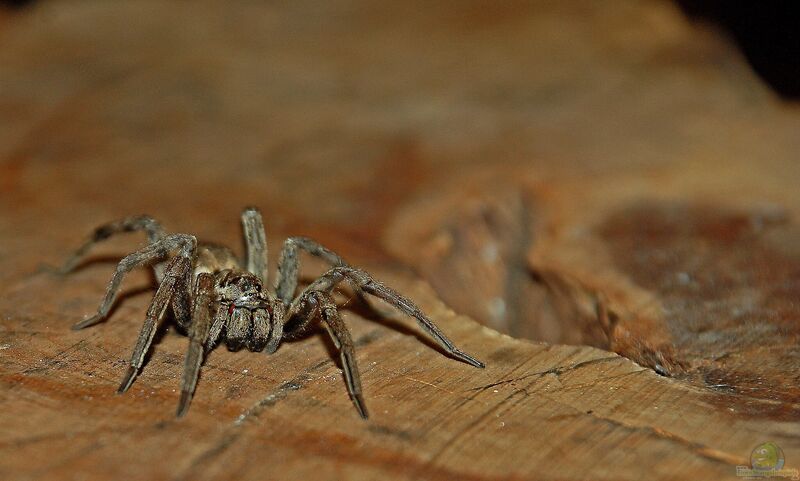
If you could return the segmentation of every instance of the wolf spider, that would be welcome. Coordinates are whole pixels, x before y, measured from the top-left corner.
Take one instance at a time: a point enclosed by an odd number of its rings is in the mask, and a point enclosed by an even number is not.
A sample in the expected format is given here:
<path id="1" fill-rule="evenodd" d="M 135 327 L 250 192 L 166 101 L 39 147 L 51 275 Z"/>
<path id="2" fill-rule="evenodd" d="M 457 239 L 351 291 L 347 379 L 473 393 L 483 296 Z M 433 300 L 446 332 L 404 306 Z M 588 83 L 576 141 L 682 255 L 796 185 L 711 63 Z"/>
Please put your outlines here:
<path id="1" fill-rule="evenodd" d="M 96 314 L 74 325 L 75 330 L 91 326 L 106 319 L 116 298 L 125 275 L 137 266 L 152 264 L 158 285 L 133 352 L 129 367 L 117 392 L 122 394 L 129 389 L 139 372 L 155 335 L 157 323 L 170 306 L 176 323 L 189 337 L 189 346 L 186 354 L 180 399 L 176 414 L 180 418 L 188 411 L 205 355 L 220 341 L 224 341 L 229 349 L 235 351 L 245 347 L 251 351 L 275 352 L 281 341 L 298 337 L 304 333 L 318 314 L 338 351 L 348 392 L 361 417 L 367 417 L 351 334 L 340 317 L 331 293 L 337 284 L 346 280 L 360 298 L 366 293 L 380 298 L 411 317 L 453 358 L 483 369 L 484 364 L 456 347 L 430 319 L 410 300 L 377 281 L 364 271 L 349 265 L 337 254 L 308 238 L 294 237 L 286 239 L 280 256 L 274 295 L 266 286 L 268 275 L 266 236 L 260 211 L 251 207 L 241 213 L 246 252 L 244 265 L 227 247 L 198 242 L 194 236 L 185 234 L 167 234 L 156 220 L 148 216 L 129 217 L 98 227 L 90 238 L 69 258 L 61 269 L 63 273 L 71 272 L 94 244 L 120 232 L 146 231 L 148 245 L 126 256 L 119 262 Z M 332 267 L 295 296 L 299 267 L 298 249 L 328 262 Z"/>

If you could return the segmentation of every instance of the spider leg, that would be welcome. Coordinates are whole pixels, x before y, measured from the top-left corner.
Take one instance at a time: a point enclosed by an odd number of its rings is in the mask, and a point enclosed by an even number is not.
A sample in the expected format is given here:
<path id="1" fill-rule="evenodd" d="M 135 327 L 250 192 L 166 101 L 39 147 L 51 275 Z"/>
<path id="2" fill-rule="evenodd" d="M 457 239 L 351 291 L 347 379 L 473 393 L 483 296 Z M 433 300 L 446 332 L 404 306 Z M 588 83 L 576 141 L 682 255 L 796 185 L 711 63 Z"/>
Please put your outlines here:
<path id="1" fill-rule="evenodd" d="M 65 274 L 71 272 L 86 255 L 92 246 L 117 234 L 122 233 L 144 230 L 147 235 L 148 243 L 154 243 L 164 237 L 165 233 L 159 222 L 151 217 L 145 215 L 128 217 L 107 223 L 96 228 L 87 240 L 70 256 L 59 270 L 60 273 Z M 156 266 L 154 269 L 159 280 L 163 274 L 163 266 Z"/>
<path id="2" fill-rule="evenodd" d="M 359 372 L 356 361 L 353 341 L 349 331 L 345 325 L 330 294 L 317 291 L 312 294 L 316 301 L 322 319 L 327 331 L 339 352 L 343 371 L 349 395 L 362 418 L 367 419 L 368 415 L 363 398 Z"/>
<path id="3" fill-rule="evenodd" d="M 206 354 L 212 349 L 218 340 L 222 332 L 222 330 L 227 320 L 228 316 L 229 305 L 223 304 L 218 305 L 218 306 L 212 322 L 205 347 Z"/>
<path id="4" fill-rule="evenodd" d="M 183 256 L 176 256 L 169 263 L 165 272 L 165 276 L 160 284 L 148 310 L 145 321 L 138 338 L 132 355 L 129 368 L 124 377 L 117 392 L 122 394 L 129 389 L 139 371 L 156 332 L 156 326 L 167 307 L 186 270 L 191 270 L 191 258 Z"/>
<path id="5" fill-rule="evenodd" d="M 260 278 L 265 286 L 268 280 L 268 250 L 265 231 L 261 214 L 257 208 L 249 207 L 242 212 L 242 222 L 247 253 L 247 270 Z M 253 337 L 250 343 L 250 348 L 257 351 L 263 348 L 269 353 L 275 352 L 282 338 L 283 328 L 283 312 L 286 307 L 282 304 L 278 305 L 275 303 L 270 323 L 267 322 L 265 311 L 256 311 L 253 318 L 254 326 Z M 215 322 L 212 330 L 214 342 L 218 338 L 224 323 L 224 318 L 219 323 Z M 272 299 L 272 295 L 265 288 L 264 292 Z"/>
<path id="6" fill-rule="evenodd" d="M 181 234 L 173 234 L 165 237 L 127 256 L 120 261 L 107 288 L 105 296 L 96 314 L 77 323 L 72 327 L 75 331 L 95 324 L 105 319 L 118 293 L 122 281 L 127 273 L 139 265 L 151 263 L 166 256 L 171 250 L 180 248 L 179 257 L 189 259 L 193 256 L 197 240 L 192 236 Z"/>
<path id="7" fill-rule="evenodd" d="M 246 251 L 246 262 L 247 270 L 260 278 L 266 286 L 268 274 L 268 251 L 266 237 L 262 217 L 258 209 L 254 207 L 248 207 L 241 213 L 241 219 L 243 228 Z"/>
<path id="8" fill-rule="evenodd" d="M 476 367 L 484 368 L 485 364 L 457 348 L 434 323 L 412 301 L 372 278 L 369 274 L 362 270 L 347 266 L 332 268 L 311 284 L 293 302 L 289 309 L 287 318 L 291 319 L 292 315 L 302 309 L 310 292 L 323 292 L 330 293 L 335 286 L 344 280 L 385 301 L 409 316 L 414 317 L 420 326 L 447 352 L 455 358 Z"/>
<path id="9" fill-rule="evenodd" d="M 309 254 L 322 259 L 327 262 L 333 267 L 348 267 L 347 262 L 339 255 L 315 241 L 306 237 L 289 237 L 285 242 L 279 259 L 278 274 L 276 281 L 276 289 L 277 297 L 288 307 L 291 302 L 297 287 L 300 265 L 300 260 L 298 256 L 298 249 L 302 249 Z M 358 299 L 369 306 L 365 294 L 359 286 L 353 284 L 352 286 Z"/>
<path id="10" fill-rule="evenodd" d="M 176 413 L 177 418 L 184 416 L 188 410 L 196 387 L 200 369 L 205 353 L 205 348 L 211 327 L 211 312 L 214 293 L 214 279 L 212 275 L 207 273 L 203 273 L 198 276 L 195 292 L 193 313 L 188 330 L 189 344 L 185 359 L 180 401 Z"/>
<path id="11" fill-rule="evenodd" d="M 175 292 L 171 300 L 171 305 L 175 322 L 182 328 L 188 331 L 192 320 L 192 297 L 191 295 L 192 269 L 186 269 L 181 278 L 177 279 Z"/>
<path id="12" fill-rule="evenodd" d="M 273 303 L 273 308 L 271 322 L 271 329 L 267 343 L 264 350 L 269 354 L 274 353 L 277 349 L 284 336 L 284 331 L 285 307 L 283 303 L 279 302 Z"/>

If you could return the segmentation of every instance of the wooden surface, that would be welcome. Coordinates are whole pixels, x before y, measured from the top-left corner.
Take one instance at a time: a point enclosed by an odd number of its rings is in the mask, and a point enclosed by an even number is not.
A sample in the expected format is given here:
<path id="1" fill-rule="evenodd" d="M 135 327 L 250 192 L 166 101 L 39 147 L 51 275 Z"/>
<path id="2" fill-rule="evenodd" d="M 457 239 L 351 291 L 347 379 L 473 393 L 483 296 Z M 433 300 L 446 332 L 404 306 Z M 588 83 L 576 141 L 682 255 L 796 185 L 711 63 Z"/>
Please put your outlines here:
<path id="1" fill-rule="evenodd" d="M 769 440 L 782 447 L 790 468 L 800 466 L 800 230 L 795 220 L 800 212 L 800 110 L 766 91 L 726 40 L 703 25 L 691 25 L 669 1 L 460 2 L 457 7 L 404 2 L 382 4 L 293 2 L 284 6 L 247 2 L 198 6 L 172 2 L 43 2 L 16 12 L 0 10 L 0 454 L 0 480 L 525 479 L 571 480 L 735 479 L 735 465 L 748 465 L 752 448 Z M 96 308 L 112 268 L 109 258 L 133 249 L 141 239 L 121 238 L 98 250 L 97 260 L 65 279 L 41 267 L 59 263 L 99 222 L 144 211 L 163 220 L 167 228 L 239 246 L 238 210 L 251 203 L 264 209 L 273 256 L 287 235 L 311 235 L 418 301 L 458 344 L 488 364 L 482 371 L 443 357 L 406 318 L 366 319 L 357 308 L 344 311 L 356 339 L 370 421 L 362 422 L 352 407 L 333 354 L 320 335 L 285 344 L 272 356 L 216 349 L 207 359 L 189 416 L 173 418 L 186 338 L 166 331 L 129 394 L 114 395 L 151 295 L 144 272 L 130 278 L 127 295 L 107 323 L 76 333 L 68 327 Z"/>

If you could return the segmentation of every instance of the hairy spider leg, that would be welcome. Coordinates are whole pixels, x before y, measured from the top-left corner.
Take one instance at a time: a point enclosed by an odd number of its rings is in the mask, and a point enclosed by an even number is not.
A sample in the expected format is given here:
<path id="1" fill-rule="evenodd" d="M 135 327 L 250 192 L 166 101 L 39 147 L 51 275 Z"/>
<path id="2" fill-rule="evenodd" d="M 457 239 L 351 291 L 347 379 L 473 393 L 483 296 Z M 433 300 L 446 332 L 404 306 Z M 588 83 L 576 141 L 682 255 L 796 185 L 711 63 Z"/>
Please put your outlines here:
<path id="1" fill-rule="evenodd" d="M 131 216 L 104 224 L 96 228 L 86 241 L 70 256 L 59 270 L 60 274 L 66 274 L 74 270 L 80 262 L 94 245 L 117 234 L 145 230 L 149 245 L 164 237 L 165 232 L 160 223 L 155 219 L 149 216 L 143 215 Z M 160 280 L 163 274 L 164 268 L 163 264 L 154 265 L 154 271 L 158 280 Z"/>
<path id="2" fill-rule="evenodd" d="M 336 285 L 345 280 L 395 307 L 404 313 L 415 318 L 420 326 L 451 356 L 461 361 L 480 368 L 485 367 L 484 363 L 457 348 L 431 320 L 410 300 L 375 280 L 367 272 L 348 266 L 341 266 L 332 268 L 311 284 L 292 302 L 286 316 L 292 328 L 284 336 L 287 340 L 299 335 L 306 330 L 314 318 L 314 314 L 318 311 L 330 336 L 340 352 L 342 367 L 349 394 L 361 416 L 366 420 L 368 416 L 363 399 L 359 373 L 357 367 L 352 339 L 347 328 L 339 315 L 330 293 Z M 291 324 L 293 319 L 299 319 L 298 324 Z"/>
<path id="3" fill-rule="evenodd" d="M 206 348 L 205 350 L 206 354 L 215 346 L 221 335 L 223 327 L 224 327 L 228 317 L 229 305 L 223 304 L 219 304 L 217 307 L 206 343 Z"/>
<path id="4" fill-rule="evenodd" d="M 183 329 L 188 331 L 192 320 L 192 312 L 193 308 L 192 293 L 193 269 L 189 268 L 184 271 L 182 277 L 176 279 L 176 283 L 173 295 L 171 299 L 171 305 L 175 322 Z"/>
<path id="5" fill-rule="evenodd" d="M 268 282 L 268 248 L 263 220 L 259 210 L 254 207 L 246 207 L 241 215 L 246 252 L 246 269 L 260 278 L 265 289 L 262 291 L 271 299 L 275 299 L 266 287 Z M 250 350 L 255 351 L 266 350 L 267 353 L 274 353 L 277 349 L 283 334 L 283 308 L 274 307 L 271 318 L 264 309 L 257 309 L 252 313 L 253 327 L 253 332 L 247 343 Z M 224 319 L 221 324 L 215 323 L 214 338 L 215 343 L 224 324 Z M 233 311 L 233 315 L 239 317 L 246 318 L 250 313 Z M 234 318 L 233 325 L 237 324 Z"/>
<path id="6" fill-rule="evenodd" d="M 367 419 L 368 415 L 363 397 L 359 372 L 356 361 L 353 341 L 350 333 L 340 316 L 337 308 L 330 294 L 318 291 L 312 294 L 317 302 L 319 312 L 327 331 L 339 352 L 348 392 L 356 408 L 363 419 Z"/>
<path id="7" fill-rule="evenodd" d="M 263 221 L 259 210 L 253 207 L 248 207 L 242 212 L 241 216 L 246 252 L 246 269 L 251 273 L 259 277 L 265 287 L 267 285 L 268 277 L 268 249 Z"/>
<path id="8" fill-rule="evenodd" d="M 289 310 L 290 315 L 286 317 L 291 320 L 291 314 L 295 313 L 307 296 L 316 291 L 330 293 L 337 284 L 345 280 L 361 288 L 366 292 L 385 301 L 407 315 L 415 318 L 420 327 L 424 330 L 451 356 L 461 361 L 479 368 L 486 367 L 483 363 L 456 347 L 433 322 L 412 301 L 374 279 L 365 271 L 347 266 L 332 268 L 311 284 L 294 300 Z M 303 328 L 309 321 L 305 319 L 298 328 Z"/>
<path id="9" fill-rule="evenodd" d="M 325 261 L 333 267 L 348 267 L 349 265 L 341 256 L 310 238 L 304 237 L 290 237 L 285 241 L 280 255 L 278 269 L 278 276 L 276 280 L 276 290 L 277 296 L 287 308 L 291 303 L 298 284 L 300 261 L 298 254 L 299 249 Z M 358 299 L 365 305 L 372 307 L 367 300 L 364 291 L 358 286 L 352 283 L 352 287 Z"/>
<path id="10" fill-rule="evenodd" d="M 301 319 L 300 323 L 292 326 L 291 330 L 286 332 L 284 339 L 298 338 L 306 329 L 318 313 L 322 322 L 340 355 L 341 364 L 348 392 L 356 408 L 363 419 L 368 419 L 366 407 L 362 394 L 361 382 L 356 360 L 354 346 L 350 333 L 340 316 L 334 300 L 329 293 L 321 291 L 309 291 L 295 306 L 295 316 Z"/>
<path id="11" fill-rule="evenodd" d="M 200 273 L 197 279 L 195 290 L 193 312 L 188 330 L 189 344 L 186 354 L 180 399 L 176 413 L 176 417 L 182 417 L 187 413 L 195 390 L 201 365 L 205 355 L 205 349 L 211 327 L 211 314 L 214 295 L 214 279 L 212 275 L 207 273 Z"/>
<path id="12" fill-rule="evenodd" d="M 194 236 L 183 234 L 173 234 L 165 237 L 123 258 L 118 264 L 106 291 L 105 297 L 101 303 L 96 314 L 81 321 L 72 326 L 72 329 L 77 330 L 93 325 L 105 319 L 109 312 L 118 294 L 123 279 L 132 269 L 138 266 L 151 263 L 157 260 L 165 258 L 171 250 L 180 249 L 179 256 L 189 259 L 193 258 L 197 242 Z"/>
<path id="13" fill-rule="evenodd" d="M 275 352 L 280 344 L 284 336 L 285 308 L 284 304 L 280 302 L 275 302 L 273 305 L 272 320 L 272 327 L 269 338 L 264 350 L 267 354 L 271 354 Z"/>
<path id="14" fill-rule="evenodd" d="M 159 286 L 147 312 L 145 321 L 142 327 L 131 357 L 129 368 L 122 380 L 117 392 L 121 394 L 128 390 L 137 376 L 156 333 L 156 327 L 176 289 L 179 284 L 179 280 L 184 277 L 186 270 L 191 271 L 192 259 L 188 256 L 177 255 L 169 262 L 163 279 Z"/>

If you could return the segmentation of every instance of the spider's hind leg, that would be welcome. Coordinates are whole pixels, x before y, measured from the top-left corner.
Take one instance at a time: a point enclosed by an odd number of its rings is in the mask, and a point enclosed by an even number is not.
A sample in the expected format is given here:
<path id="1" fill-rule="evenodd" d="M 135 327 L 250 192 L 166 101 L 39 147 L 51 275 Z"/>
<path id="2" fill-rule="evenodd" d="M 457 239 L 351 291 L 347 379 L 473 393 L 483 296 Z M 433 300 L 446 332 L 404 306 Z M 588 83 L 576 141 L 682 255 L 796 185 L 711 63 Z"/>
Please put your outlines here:
<path id="1" fill-rule="evenodd" d="M 164 258 L 173 250 L 180 249 L 177 258 L 185 259 L 190 269 L 197 242 L 194 236 L 182 234 L 173 234 L 165 237 L 123 258 L 118 264 L 106 291 L 105 296 L 98 309 L 96 314 L 74 325 L 73 330 L 81 329 L 95 324 L 105 319 L 109 312 L 118 294 L 122 281 L 127 273 L 137 266 L 151 263 Z M 162 283 L 167 280 L 172 264 L 170 263 Z M 185 273 L 181 273 L 183 277 L 178 279 L 185 279 Z M 176 283 L 175 279 L 169 282 Z"/>
<path id="2" fill-rule="evenodd" d="M 311 255 L 325 261 L 333 267 L 349 267 L 346 261 L 336 253 L 310 238 L 304 237 L 291 237 L 285 240 L 280 256 L 278 267 L 278 276 L 276 280 L 276 289 L 277 297 L 288 307 L 292 300 L 298 284 L 300 264 L 299 249 Z M 351 285 L 357 298 L 365 305 L 377 311 L 368 301 L 364 291 L 356 284 Z"/>
<path id="3" fill-rule="evenodd" d="M 423 329 L 451 356 L 470 365 L 481 368 L 485 367 L 484 363 L 478 360 L 460 349 L 449 339 L 445 335 L 432 320 L 428 318 L 420 308 L 415 305 L 412 301 L 372 278 L 369 274 L 362 270 L 347 266 L 342 266 L 331 269 L 307 287 L 303 293 L 292 303 L 289 312 L 293 313 L 300 307 L 308 293 L 316 291 L 328 293 L 339 283 L 346 280 L 355 286 L 370 294 L 383 300 L 416 320 L 419 326 Z"/>
<path id="4" fill-rule="evenodd" d="M 58 272 L 62 274 L 66 274 L 74 270 L 80 262 L 94 245 L 117 234 L 144 230 L 147 235 L 148 243 L 152 243 L 156 242 L 164 237 L 165 233 L 159 222 L 151 217 L 144 215 L 139 216 L 133 216 L 110 222 L 97 227 L 89 237 L 65 262 Z M 161 275 L 160 269 L 156 269 L 157 277 Z"/>

